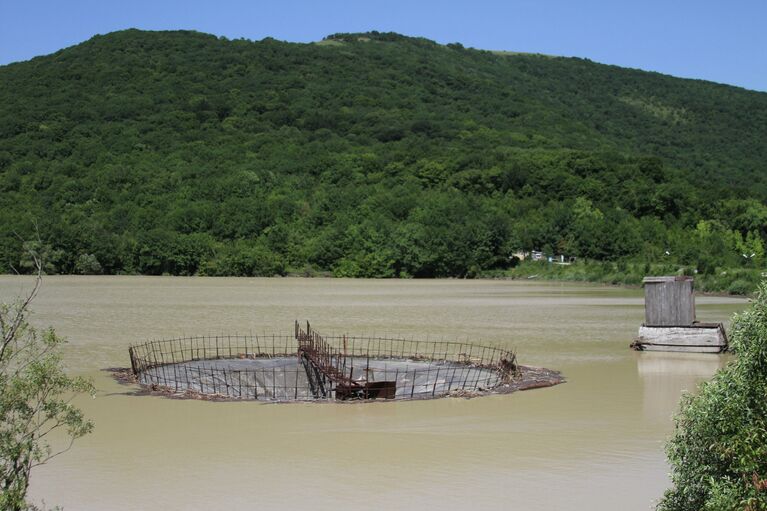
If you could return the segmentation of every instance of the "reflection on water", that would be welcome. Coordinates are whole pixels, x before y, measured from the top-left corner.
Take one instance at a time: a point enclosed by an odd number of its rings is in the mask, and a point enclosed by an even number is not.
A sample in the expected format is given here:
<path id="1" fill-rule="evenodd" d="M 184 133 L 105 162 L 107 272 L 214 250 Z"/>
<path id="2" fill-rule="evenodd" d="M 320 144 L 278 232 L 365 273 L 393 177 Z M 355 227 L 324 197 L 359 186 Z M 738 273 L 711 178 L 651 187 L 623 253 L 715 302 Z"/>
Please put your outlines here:
<path id="1" fill-rule="evenodd" d="M 637 369 L 643 388 L 643 407 L 645 420 L 653 420 L 661 424 L 666 424 L 678 409 L 679 397 L 683 392 L 694 392 L 701 381 L 709 378 L 720 368 L 724 366 L 731 357 L 727 355 L 692 353 L 641 352 L 635 354 L 637 361 Z"/>
<path id="2" fill-rule="evenodd" d="M 96 432 L 78 442 L 73 450 L 34 473 L 32 496 L 73 510 L 194 509 L 407 509 L 504 509 L 647 510 L 669 482 L 662 446 L 672 427 L 671 418 L 681 391 L 710 376 L 722 361 L 718 356 L 704 357 L 632 352 L 627 348 L 643 318 L 642 290 L 571 284 L 463 280 L 401 281 L 325 279 L 262 279 L 131 277 L 47 277 L 35 307 L 34 323 L 54 326 L 71 341 L 64 356 L 70 371 L 92 377 L 100 391 L 96 400 L 80 399 L 78 403 L 96 422 Z M 114 383 L 102 368 L 128 365 L 127 345 L 138 341 L 189 334 L 271 332 L 291 334 L 294 319 L 307 319 L 322 332 L 470 341 L 516 349 L 521 363 L 562 370 L 569 382 L 552 388 L 469 400 L 330 405 L 324 404 L 270 405 L 184 401 L 128 395 L 130 389 Z M 745 306 L 743 300 L 709 297 L 698 301 L 698 317 L 720 322 Z M 18 277 L 0 277 L 0 299 L 16 295 L 27 280 Z"/>

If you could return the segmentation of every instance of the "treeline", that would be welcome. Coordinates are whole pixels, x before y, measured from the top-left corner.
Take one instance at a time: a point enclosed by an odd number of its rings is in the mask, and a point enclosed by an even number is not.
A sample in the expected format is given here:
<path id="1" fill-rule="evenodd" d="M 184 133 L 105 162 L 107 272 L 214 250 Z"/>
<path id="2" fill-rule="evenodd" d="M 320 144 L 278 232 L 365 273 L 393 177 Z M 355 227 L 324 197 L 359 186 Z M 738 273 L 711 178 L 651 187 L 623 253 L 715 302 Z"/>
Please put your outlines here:
<path id="1" fill-rule="evenodd" d="M 98 37 L 52 55 L 0 68 L 0 272 L 26 269 L 28 248 L 43 254 L 49 272 L 233 275 L 274 275 L 321 272 L 358 277 L 424 277 L 471 276 L 515 266 L 514 251 L 535 249 L 593 260 L 659 262 L 693 267 L 702 274 L 715 274 L 725 268 L 762 267 L 767 224 L 765 169 L 767 150 L 767 94 L 569 59 L 526 55 L 501 55 L 392 34 L 338 34 L 318 44 L 230 41 L 192 32 L 143 32 L 131 30 Z"/>

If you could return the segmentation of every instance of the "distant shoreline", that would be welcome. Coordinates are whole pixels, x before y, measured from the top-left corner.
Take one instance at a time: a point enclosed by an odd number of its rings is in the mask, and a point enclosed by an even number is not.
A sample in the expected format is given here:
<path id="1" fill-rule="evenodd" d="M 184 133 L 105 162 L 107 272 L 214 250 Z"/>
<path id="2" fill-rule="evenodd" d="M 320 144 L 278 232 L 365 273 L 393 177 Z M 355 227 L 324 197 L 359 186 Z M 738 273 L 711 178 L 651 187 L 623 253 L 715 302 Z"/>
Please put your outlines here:
<path id="1" fill-rule="evenodd" d="M 479 276 L 486 278 L 497 278 L 541 280 L 572 282 L 585 282 L 636 288 L 641 287 L 642 279 L 649 275 L 688 275 L 694 277 L 696 292 L 704 295 L 719 296 L 749 296 L 755 292 L 758 284 L 762 279 L 762 270 L 754 268 L 719 268 L 712 273 L 705 274 L 696 272 L 695 268 L 668 263 L 610 262 L 589 261 L 579 262 L 568 265 L 561 265 L 540 261 L 524 261 L 512 269 L 482 272 Z"/>
<path id="2" fill-rule="evenodd" d="M 415 280 L 424 281 L 502 281 L 562 283 L 588 285 L 628 289 L 642 289 L 641 279 L 637 282 L 623 282 L 612 279 L 586 278 L 575 278 L 571 275 L 563 275 L 547 272 L 529 274 L 522 272 L 484 272 L 479 275 L 470 277 L 413 277 L 409 278 L 397 277 L 364 278 L 358 277 L 343 277 L 335 276 L 329 271 L 302 274 L 298 272 L 289 272 L 284 275 L 259 276 L 227 275 L 152 275 L 133 273 L 88 275 L 74 274 L 51 274 L 46 277 L 64 277 L 71 278 L 94 277 L 153 277 L 181 279 L 198 278 L 209 278 L 213 279 L 234 278 L 252 279 L 257 278 L 290 279 L 302 279 L 358 280 L 401 281 Z M 748 298 L 752 297 L 752 292 L 736 293 L 721 289 L 712 289 L 699 285 L 697 275 L 695 294 L 701 296 L 743 298 Z M 25 274 L 0 274 L 0 278 L 5 277 L 32 277 Z"/>

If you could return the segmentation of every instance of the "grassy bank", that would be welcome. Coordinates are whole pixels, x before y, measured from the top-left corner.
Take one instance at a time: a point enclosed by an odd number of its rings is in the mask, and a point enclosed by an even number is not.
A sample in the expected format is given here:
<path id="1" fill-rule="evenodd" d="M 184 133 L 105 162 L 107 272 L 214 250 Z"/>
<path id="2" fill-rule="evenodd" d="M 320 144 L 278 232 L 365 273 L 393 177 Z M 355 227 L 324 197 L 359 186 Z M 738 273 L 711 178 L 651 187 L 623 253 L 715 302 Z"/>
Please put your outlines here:
<path id="1" fill-rule="evenodd" d="M 705 292 L 727 293 L 737 295 L 750 295 L 755 291 L 761 278 L 762 270 L 750 268 L 718 268 L 711 274 L 695 274 L 694 268 L 668 264 L 616 262 L 581 261 L 568 265 L 553 264 L 541 261 L 524 261 L 513 269 L 483 272 L 481 276 L 487 278 L 536 279 L 549 280 L 590 282 L 619 285 L 641 285 L 643 278 L 648 275 L 695 275 L 695 289 Z"/>

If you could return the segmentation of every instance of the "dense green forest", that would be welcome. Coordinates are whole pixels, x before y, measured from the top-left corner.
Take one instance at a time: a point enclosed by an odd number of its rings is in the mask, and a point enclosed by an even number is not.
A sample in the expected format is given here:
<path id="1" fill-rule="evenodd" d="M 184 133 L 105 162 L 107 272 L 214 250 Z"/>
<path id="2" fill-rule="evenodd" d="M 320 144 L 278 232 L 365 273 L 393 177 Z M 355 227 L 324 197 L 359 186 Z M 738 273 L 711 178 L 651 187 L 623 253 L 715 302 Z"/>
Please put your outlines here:
<path id="1" fill-rule="evenodd" d="M 313 44 L 223 39 L 200 33 L 126 31 L 101 36 L 44 57 L 0 67 L 0 272 L 25 271 L 28 248 L 44 254 L 48 272 L 237 275 L 331 272 L 338 276 L 377 277 L 471 276 L 509 270 L 516 262 L 513 252 L 532 249 L 618 265 L 625 262 L 685 266 L 707 276 L 732 268 L 762 268 L 767 227 L 767 93 L 594 63 L 583 59 L 482 51 L 389 33 L 337 34 Z"/>

